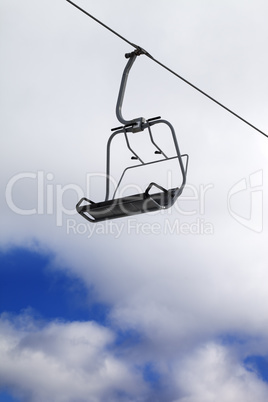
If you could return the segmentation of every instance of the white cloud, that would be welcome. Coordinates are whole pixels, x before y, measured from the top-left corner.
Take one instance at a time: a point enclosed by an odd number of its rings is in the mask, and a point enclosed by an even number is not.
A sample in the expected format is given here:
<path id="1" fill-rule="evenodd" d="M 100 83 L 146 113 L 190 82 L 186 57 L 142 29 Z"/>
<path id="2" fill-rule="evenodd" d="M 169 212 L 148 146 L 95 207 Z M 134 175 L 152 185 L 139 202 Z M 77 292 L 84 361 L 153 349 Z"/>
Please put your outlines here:
<path id="1" fill-rule="evenodd" d="M 211 402 L 217 400 L 224 402 L 235 402 L 240 401 L 250 402 L 254 400 L 260 402 L 266 401 L 267 397 L 268 388 L 267 384 L 263 383 L 254 372 L 248 372 L 237 359 L 237 356 L 225 347 L 215 344 L 207 344 L 191 354 L 192 355 L 186 357 L 184 361 L 177 365 L 175 377 L 179 391 L 181 395 L 175 402 Z"/>
<path id="2" fill-rule="evenodd" d="M 141 394 L 146 394 L 146 388 L 141 378 L 130 365 L 115 355 L 109 347 L 115 339 L 111 331 L 92 322 L 79 322 L 67 323 L 53 322 L 44 326 L 40 326 L 29 317 L 18 317 L 13 321 L 4 316 L 1 320 L 1 333 L 0 352 L 1 356 L 0 381 L 1 386 L 9 387 L 19 395 L 27 400 L 37 402 L 52 400 L 59 402 L 68 401 L 91 401 L 116 400 L 120 399 L 120 394 L 130 395 L 136 397 Z"/>
<path id="3" fill-rule="evenodd" d="M 142 353 L 138 344 L 119 351 L 114 342 L 115 338 L 112 331 L 93 322 L 52 322 L 48 324 L 37 322 L 28 313 L 17 317 L 2 315 L 0 323 L 1 332 L 0 345 L 0 386 L 8 389 L 21 400 L 36 402 L 51 400 L 58 402 L 88 401 L 101 402 L 105 400 L 114 401 L 152 401 L 157 397 L 159 401 L 194 402 L 211 402 L 217 399 L 223 402 L 234 402 L 241 400 L 250 402 L 254 399 L 259 402 L 266 401 L 268 385 L 261 380 L 253 370 L 247 371 L 242 362 L 242 355 L 233 347 L 212 342 L 202 343 L 190 350 L 177 350 L 174 346 L 172 356 L 167 353 L 158 354 L 151 344 L 143 345 L 144 349 Z M 149 353 L 146 347 L 155 353 L 153 366 L 159 376 L 159 387 L 156 393 L 146 385 L 138 368 L 143 368 Z"/>

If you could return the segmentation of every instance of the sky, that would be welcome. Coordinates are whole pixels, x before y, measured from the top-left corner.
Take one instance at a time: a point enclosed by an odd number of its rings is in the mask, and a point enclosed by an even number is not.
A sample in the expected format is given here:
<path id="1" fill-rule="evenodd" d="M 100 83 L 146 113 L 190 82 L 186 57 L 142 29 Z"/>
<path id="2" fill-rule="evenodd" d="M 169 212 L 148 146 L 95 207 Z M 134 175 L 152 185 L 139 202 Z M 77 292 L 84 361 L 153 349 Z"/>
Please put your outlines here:
<path id="1" fill-rule="evenodd" d="M 268 390 L 268 272 L 267 268 L 268 202 L 267 177 L 268 139 L 144 56 L 138 57 L 130 74 L 123 109 L 125 118 L 162 116 L 174 126 L 181 152 L 189 154 L 187 184 L 182 195 L 170 210 L 91 224 L 75 212 L 75 205 L 84 195 L 96 202 L 105 200 L 105 155 L 110 129 L 119 125 L 114 112 L 121 78 L 126 61 L 124 54 L 131 51 L 131 47 L 63 0 L 31 1 L 2 0 L 0 6 L 0 109 L 1 153 L 0 312 L 0 402 L 100 402 L 104 401 L 167 402 L 266 402 Z M 141 46 L 160 61 L 268 134 L 267 23 L 268 6 L 265 0 L 169 1 L 79 0 L 78 4 L 132 42 Z M 142 187 L 150 174 L 168 183 L 178 180 L 173 164 L 164 169 L 160 162 L 153 172 L 133 173 L 123 185 L 122 192 Z M 114 181 L 126 163 L 133 163 L 123 142 L 118 138 L 113 146 L 112 168 Z M 149 140 L 140 133 L 131 137 L 131 144 L 150 159 Z M 169 155 L 173 153 L 166 130 L 155 134 Z"/>

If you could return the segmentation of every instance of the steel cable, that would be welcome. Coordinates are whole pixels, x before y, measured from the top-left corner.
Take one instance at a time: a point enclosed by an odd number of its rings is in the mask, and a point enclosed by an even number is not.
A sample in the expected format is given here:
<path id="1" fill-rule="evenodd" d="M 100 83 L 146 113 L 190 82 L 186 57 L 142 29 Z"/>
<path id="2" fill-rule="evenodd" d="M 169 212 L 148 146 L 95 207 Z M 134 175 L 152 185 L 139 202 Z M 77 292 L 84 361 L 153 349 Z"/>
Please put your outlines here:
<path id="1" fill-rule="evenodd" d="M 162 67 L 174 75 L 199 92 L 236 117 L 248 125 L 252 128 L 268 138 L 268 135 L 255 126 L 239 115 L 227 107 L 205 92 L 171 69 L 156 59 L 145 50 L 139 46 L 131 42 L 125 38 L 117 32 L 109 27 L 92 15 L 74 3 L 70 0 L 65 0 L 69 3 L 91 18 L 105 28 L 124 41 L 136 49 L 140 53 L 138 54 L 143 54 Z"/>

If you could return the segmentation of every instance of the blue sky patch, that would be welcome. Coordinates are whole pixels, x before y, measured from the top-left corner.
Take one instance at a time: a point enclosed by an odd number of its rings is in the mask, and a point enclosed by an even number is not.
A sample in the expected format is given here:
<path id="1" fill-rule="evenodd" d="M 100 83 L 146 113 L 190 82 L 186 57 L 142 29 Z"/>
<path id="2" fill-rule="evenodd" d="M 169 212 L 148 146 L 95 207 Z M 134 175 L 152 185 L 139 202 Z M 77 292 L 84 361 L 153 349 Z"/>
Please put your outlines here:
<path id="1" fill-rule="evenodd" d="M 0 402 L 20 402 L 19 400 L 11 396 L 10 394 L 6 392 L 1 392 L 0 390 Z"/>
<path id="2" fill-rule="evenodd" d="M 7 312 L 15 314 L 20 314 L 23 310 L 30 309 L 43 318 L 48 320 L 52 320 L 57 318 L 69 321 L 84 321 L 93 320 L 104 325 L 109 310 L 108 307 L 99 303 L 95 304 L 89 301 L 90 294 L 87 288 L 79 278 L 71 276 L 62 270 L 48 268 L 51 262 L 51 256 L 43 255 L 20 248 L 16 248 L 6 253 L 0 253 L 0 313 Z"/>
<path id="3" fill-rule="evenodd" d="M 226 346 L 232 345 L 243 344 L 248 340 L 248 336 L 247 338 L 240 336 L 236 334 L 224 334 L 219 337 L 220 343 Z"/>
<path id="4" fill-rule="evenodd" d="M 158 388 L 160 384 L 159 382 L 160 380 L 160 375 L 156 369 L 153 363 L 148 363 L 144 366 L 143 371 L 143 376 L 144 380 L 150 384 L 153 388 Z"/>
<path id="5" fill-rule="evenodd" d="M 247 370 L 252 371 L 253 371 L 258 374 L 258 375 L 263 381 L 268 382 L 268 356 L 260 356 L 254 355 L 252 356 L 248 356 L 244 361 L 245 366 Z"/>

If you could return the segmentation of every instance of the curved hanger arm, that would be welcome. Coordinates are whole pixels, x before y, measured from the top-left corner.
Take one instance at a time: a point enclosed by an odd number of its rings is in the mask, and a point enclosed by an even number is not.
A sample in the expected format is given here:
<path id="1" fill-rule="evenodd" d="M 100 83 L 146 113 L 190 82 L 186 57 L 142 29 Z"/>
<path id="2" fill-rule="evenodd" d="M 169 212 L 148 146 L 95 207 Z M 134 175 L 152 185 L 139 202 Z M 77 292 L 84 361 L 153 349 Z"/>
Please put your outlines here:
<path id="1" fill-rule="evenodd" d="M 130 120 L 125 120 L 122 115 L 122 106 L 124 98 L 127 83 L 128 77 L 130 70 L 139 54 L 137 51 L 135 51 L 129 54 L 126 54 L 126 58 L 130 58 L 129 59 L 123 72 L 117 101 L 116 108 L 116 114 L 117 118 L 121 124 L 122 123 L 125 127 L 125 125 L 133 125 L 133 132 L 140 131 L 142 130 L 141 126 L 145 121 L 145 119 L 141 117 Z"/>

